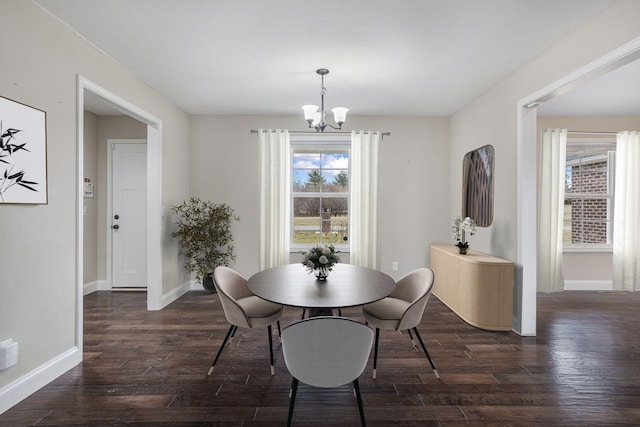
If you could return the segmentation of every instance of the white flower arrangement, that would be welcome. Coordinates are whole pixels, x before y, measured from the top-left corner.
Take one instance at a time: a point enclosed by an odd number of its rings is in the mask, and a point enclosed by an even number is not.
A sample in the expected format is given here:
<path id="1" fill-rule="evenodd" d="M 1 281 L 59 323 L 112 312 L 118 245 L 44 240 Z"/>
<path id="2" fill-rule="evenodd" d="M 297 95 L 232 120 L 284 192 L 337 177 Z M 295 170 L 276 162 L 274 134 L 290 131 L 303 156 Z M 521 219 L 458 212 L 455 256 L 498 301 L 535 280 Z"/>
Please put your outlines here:
<path id="1" fill-rule="evenodd" d="M 459 217 L 454 219 L 452 226 L 452 238 L 457 242 L 456 246 L 460 248 L 467 247 L 468 249 L 468 243 L 466 240 L 466 232 L 470 235 L 474 235 L 476 231 L 476 224 L 474 220 L 468 217 L 463 220 Z"/>
<path id="2" fill-rule="evenodd" d="M 318 269 L 323 270 L 327 272 L 332 271 L 333 265 L 340 262 L 339 250 L 338 252 L 332 244 L 327 246 L 318 246 L 312 247 L 308 252 L 300 252 L 304 255 L 301 263 L 306 267 L 309 272 L 313 272 Z"/>

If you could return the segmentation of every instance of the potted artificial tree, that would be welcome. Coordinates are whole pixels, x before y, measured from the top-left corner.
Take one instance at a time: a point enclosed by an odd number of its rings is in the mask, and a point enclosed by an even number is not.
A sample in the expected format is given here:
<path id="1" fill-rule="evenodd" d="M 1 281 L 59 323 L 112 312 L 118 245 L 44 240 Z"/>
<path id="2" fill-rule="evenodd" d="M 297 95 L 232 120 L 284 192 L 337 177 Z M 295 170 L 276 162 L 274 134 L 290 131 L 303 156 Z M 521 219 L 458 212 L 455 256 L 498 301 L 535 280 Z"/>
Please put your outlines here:
<path id="1" fill-rule="evenodd" d="M 235 261 L 233 241 L 231 230 L 231 222 L 240 220 L 231 207 L 223 203 L 219 204 L 208 201 L 203 201 L 196 197 L 191 197 L 180 205 L 170 208 L 178 216 L 177 231 L 173 232 L 172 236 L 177 238 L 185 256 L 185 270 L 195 274 L 197 280 L 202 282 L 204 289 L 215 293 L 212 274 L 216 267 L 222 265 L 228 266 L 230 261 Z"/>

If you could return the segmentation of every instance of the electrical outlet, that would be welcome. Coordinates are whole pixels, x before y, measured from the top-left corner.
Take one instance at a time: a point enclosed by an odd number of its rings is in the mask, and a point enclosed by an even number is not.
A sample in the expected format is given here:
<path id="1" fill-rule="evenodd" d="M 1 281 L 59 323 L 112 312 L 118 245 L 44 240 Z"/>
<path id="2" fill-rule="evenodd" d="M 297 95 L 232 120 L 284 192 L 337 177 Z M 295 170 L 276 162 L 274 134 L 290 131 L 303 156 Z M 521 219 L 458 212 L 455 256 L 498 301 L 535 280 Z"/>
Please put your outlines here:
<path id="1" fill-rule="evenodd" d="M 399 265 L 398 261 L 394 261 L 392 264 L 392 270 L 394 271 L 398 271 L 399 267 Z"/>
<path id="2" fill-rule="evenodd" d="M 16 364 L 18 360 L 18 343 L 10 338 L 1 342 L 0 343 L 0 370 L 6 369 Z"/>

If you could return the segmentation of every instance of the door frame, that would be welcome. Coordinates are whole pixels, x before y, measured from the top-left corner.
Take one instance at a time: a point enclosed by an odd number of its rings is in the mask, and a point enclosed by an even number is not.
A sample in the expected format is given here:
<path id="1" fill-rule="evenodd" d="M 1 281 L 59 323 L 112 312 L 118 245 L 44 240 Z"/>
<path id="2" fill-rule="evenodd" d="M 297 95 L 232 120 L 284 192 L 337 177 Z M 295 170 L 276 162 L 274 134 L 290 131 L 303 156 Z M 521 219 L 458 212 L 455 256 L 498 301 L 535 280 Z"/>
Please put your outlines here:
<path id="1" fill-rule="evenodd" d="M 108 138 L 107 141 L 107 210 L 106 218 L 107 222 L 106 251 L 106 275 L 107 289 L 113 289 L 113 257 L 112 253 L 113 247 L 113 235 L 111 231 L 111 221 L 113 217 L 113 188 L 112 181 L 113 177 L 112 173 L 113 159 L 113 155 L 112 144 L 140 144 L 144 143 L 147 147 L 147 152 L 149 148 L 146 139 L 128 139 Z M 140 287 L 141 290 L 146 288 Z M 148 164 L 148 156 L 146 161 Z"/>
<path id="2" fill-rule="evenodd" d="M 76 209 L 77 226 L 76 233 L 76 294 L 77 302 L 76 341 L 81 352 L 83 345 L 83 229 L 84 221 L 83 217 L 84 137 L 84 94 L 86 90 L 106 100 L 116 109 L 126 115 L 147 125 L 147 262 L 148 283 L 147 290 L 147 310 L 159 310 L 163 308 L 162 273 L 162 121 L 158 118 L 78 74 L 77 79 L 77 146 Z"/>

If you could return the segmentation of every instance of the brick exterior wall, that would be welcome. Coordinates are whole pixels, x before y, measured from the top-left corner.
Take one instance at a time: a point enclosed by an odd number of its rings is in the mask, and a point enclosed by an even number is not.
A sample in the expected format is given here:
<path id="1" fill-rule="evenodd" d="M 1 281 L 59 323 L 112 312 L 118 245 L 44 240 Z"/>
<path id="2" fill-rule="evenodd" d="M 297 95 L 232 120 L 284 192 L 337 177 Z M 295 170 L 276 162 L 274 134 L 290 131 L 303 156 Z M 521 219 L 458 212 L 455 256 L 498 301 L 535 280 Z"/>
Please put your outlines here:
<path id="1" fill-rule="evenodd" d="M 572 206 L 571 231 L 571 243 L 607 244 L 607 199 L 584 199 L 570 201 Z M 572 166 L 572 188 L 566 193 L 586 193 L 607 194 L 607 161 Z"/>

